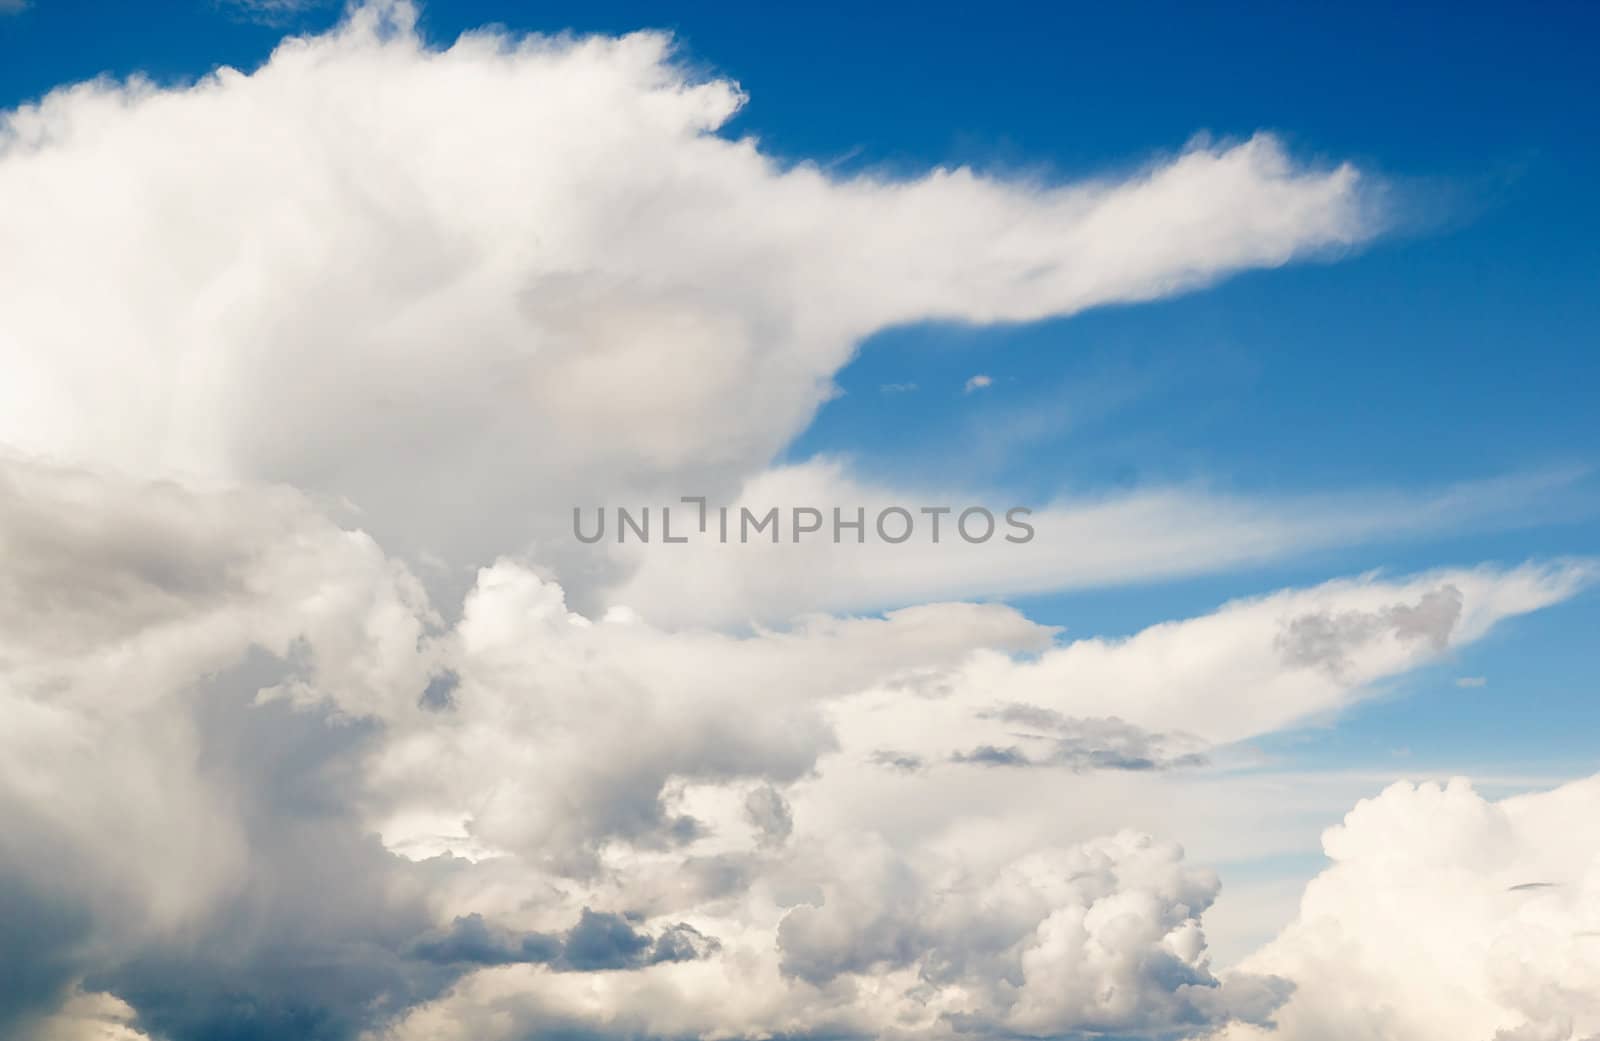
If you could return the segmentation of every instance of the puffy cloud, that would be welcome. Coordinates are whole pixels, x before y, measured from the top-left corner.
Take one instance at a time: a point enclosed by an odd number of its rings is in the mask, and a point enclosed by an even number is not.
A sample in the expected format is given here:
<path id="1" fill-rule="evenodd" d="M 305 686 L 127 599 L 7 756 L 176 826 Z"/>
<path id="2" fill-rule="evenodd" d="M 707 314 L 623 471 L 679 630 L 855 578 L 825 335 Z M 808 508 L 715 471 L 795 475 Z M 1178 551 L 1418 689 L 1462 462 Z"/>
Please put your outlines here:
<path id="1" fill-rule="evenodd" d="M 1237 1029 L 1224 1035 L 1232 1041 L 1268 1037 L 1285 1041 L 1432 1041 L 1443 1037 L 1483 1041 L 1582 1041 L 1600 1034 L 1600 833 L 1592 826 L 1600 809 L 1600 777 L 1542 792 L 1490 802 L 1460 778 L 1445 785 L 1399 783 L 1357 806 L 1323 841 L 1332 865 L 1307 886 L 1296 920 L 1274 942 L 1246 962 L 1257 971 L 1281 972 L 1299 984 L 1273 1032 Z"/>
<path id="2" fill-rule="evenodd" d="M 835 175 L 808 163 L 784 166 L 726 130 L 744 99 L 734 82 L 696 77 L 674 60 L 668 36 L 520 38 L 484 30 L 437 49 L 418 38 L 407 3 L 361 4 L 330 34 L 287 40 L 258 71 L 223 69 L 191 86 L 98 82 L 60 89 L 0 118 L 0 221 L 12 230 L 0 266 L 9 301 L 0 318 L 0 439 L 24 450 L 141 473 L 284 482 L 355 508 L 365 531 L 413 561 L 428 553 L 466 570 L 533 543 L 573 590 L 593 581 L 567 532 L 572 504 L 674 501 L 679 494 L 731 494 L 803 429 L 862 338 L 885 326 L 931 318 L 978 322 L 1025 320 L 1193 289 L 1240 269 L 1275 265 L 1364 242 L 1382 226 L 1369 182 L 1350 166 L 1298 164 L 1269 136 L 1186 149 L 1125 176 L 1068 184 L 1003 179 L 946 168 L 911 179 Z"/>
<path id="3" fill-rule="evenodd" d="M 778 933 L 785 972 L 821 985 L 846 973 L 863 974 L 916 966 L 919 994 L 907 995 L 926 1007 L 929 1028 L 935 1011 L 959 1030 L 1039 1036 L 1114 1032 L 1159 1032 L 1180 1025 L 1212 1022 L 1216 1016 L 1258 1018 L 1272 1011 L 1289 988 L 1266 980 L 1240 979 L 1227 991 L 1207 969 L 1199 919 L 1216 895 L 1216 878 L 1182 865 L 1180 850 L 1128 832 L 1064 849 L 1035 852 L 989 876 L 925 878 L 926 868 L 895 862 L 877 850 L 858 855 L 850 876 L 826 886 L 820 903 L 800 906 L 786 915 Z M 1229 1008 L 1232 995 L 1261 987 L 1270 995 L 1255 1008 Z"/>
<path id="4" fill-rule="evenodd" d="M 1216 887 L 1163 843 L 1109 834 L 1103 814 L 1061 813 L 1036 798 L 1042 773 L 1081 781 L 1110 812 L 1158 770 L 1200 770 L 1211 747 L 1346 704 L 1369 683 L 1429 661 L 1511 615 L 1561 599 L 1586 579 L 1582 566 L 1446 572 L 1389 583 L 1370 577 L 1247 601 L 1118 641 L 1067 641 L 1003 605 L 939 604 L 742 635 L 660 629 L 620 609 L 593 620 L 568 609 L 559 586 L 510 561 L 483 569 L 457 623 L 437 618 L 411 572 L 289 490 L 182 487 L 9 459 L 0 464 L 0 696 L 9 725 L 0 739 L 0 917 L 25 973 L 8 976 L 0 1007 L 17 1033 L 82 987 L 131 1005 L 130 1028 L 181 1041 L 229 1030 L 341 1040 L 390 1024 L 398 1037 L 494 1036 L 479 1000 L 510 1009 L 505 1037 L 544 1021 L 597 1031 L 893 1033 L 1122 1030 L 1137 1035 L 1266 1018 L 1287 990 L 1267 972 L 1228 978 L 1211 971 L 1197 930 Z M 1015 751 L 1026 771 L 973 761 L 982 747 Z"/>
<path id="5" fill-rule="evenodd" d="M 1222 980 L 1210 971 L 1200 919 L 1217 892 L 1215 876 L 1183 864 L 1180 849 L 1129 832 L 1063 848 L 1039 850 L 993 874 L 968 874 L 956 863 L 929 854 L 909 862 L 875 836 L 838 836 L 829 843 L 826 877 L 779 909 L 776 964 L 757 944 L 743 947 L 714 966 L 705 962 L 577 981 L 546 971 L 515 970 L 478 973 L 439 1001 L 418 1009 L 384 1035 L 395 1039 L 502 1039 L 580 1034 L 667 1037 L 720 1035 L 863 1036 L 894 1038 L 970 1036 L 1173 1036 L 1187 1028 L 1236 1021 L 1265 1022 L 1291 989 L 1285 981 L 1239 973 Z M 824 866 L 819 856 L 796 871 Z"/>

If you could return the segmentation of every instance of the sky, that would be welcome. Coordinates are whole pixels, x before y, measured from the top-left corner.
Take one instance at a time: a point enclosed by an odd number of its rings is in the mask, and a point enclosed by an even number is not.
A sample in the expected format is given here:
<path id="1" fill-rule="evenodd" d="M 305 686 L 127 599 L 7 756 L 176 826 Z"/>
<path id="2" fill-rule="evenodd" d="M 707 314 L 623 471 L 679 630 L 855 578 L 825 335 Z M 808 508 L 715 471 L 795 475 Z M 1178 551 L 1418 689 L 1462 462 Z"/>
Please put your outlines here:
<path id="1" fill-rule="evenodd" d="M 1599 15 L 1587 4 L 1298 7 L 508 3 L 0 0 L 0 706 L 0 1034 L 36 1041 L 434 1041 L 571 1037 L 1015 1037 L 1165 1041 L 1591 1041 L 1600 1034 L 1600 711 L 1592 634 L 1600 628 L 1600 207 L 1592 190 L 1600 152 Z M 790 539 L 791 506 L 1027 507 L 1037 529 L 1026 545 Z M 576 541 L 572 511 L 684 508 L 689 496 L 781 514 L 778 543 Z"/>

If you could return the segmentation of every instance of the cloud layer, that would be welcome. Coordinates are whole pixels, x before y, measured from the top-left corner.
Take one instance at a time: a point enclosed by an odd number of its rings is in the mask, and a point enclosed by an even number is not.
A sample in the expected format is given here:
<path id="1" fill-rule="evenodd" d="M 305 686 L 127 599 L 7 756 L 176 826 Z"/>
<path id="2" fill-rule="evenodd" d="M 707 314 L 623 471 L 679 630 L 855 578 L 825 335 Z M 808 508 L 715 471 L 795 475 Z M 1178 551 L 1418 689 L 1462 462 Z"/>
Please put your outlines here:
<path id="1" fill-rule="evenodd" d="M 151 1036 L 186 1041 L 249 1028 L 261 1036 L 521 1038 L 566 1030 L 653 1036 L 1023 1034 L 1165 1036 L 1237 1022 L 1265 1023 L 1295 988 L 1296 972 L 1213 970 L 1201 925 L 1218 883 L 1170 844 L 1038 801 L 1040 791 L 1100 791 L 1112 811 L 1167 773 L 1201 771 L 1231 743 L 1349 705 L 1376 681 L 1438 658 L 1510 616 L 1562 600 L 1591 577 L 1584 565 L 1442 572 L 1394 582 L 1368 577 L 1236 603 L 1120 641 L 1068 640 L 1001 605 L 932 604 L 873 619 L 816 618 L 795 628 L 744 635 L 662 630 L 622 610 L 594 620 L 568 610 L 560 587 L 511 561 L 482 569 L 457 623 L 439 618 L 416 579 L 365 535 L 340 529 L 294 492 L 188 489 L 9 459 L 0 468 L 0 681 L 8 727 L 0 743 L 0 918 L 30 972 L 8 978 L 3 1010 L 15 1032 L 79 993 L 112 992 Z"/>

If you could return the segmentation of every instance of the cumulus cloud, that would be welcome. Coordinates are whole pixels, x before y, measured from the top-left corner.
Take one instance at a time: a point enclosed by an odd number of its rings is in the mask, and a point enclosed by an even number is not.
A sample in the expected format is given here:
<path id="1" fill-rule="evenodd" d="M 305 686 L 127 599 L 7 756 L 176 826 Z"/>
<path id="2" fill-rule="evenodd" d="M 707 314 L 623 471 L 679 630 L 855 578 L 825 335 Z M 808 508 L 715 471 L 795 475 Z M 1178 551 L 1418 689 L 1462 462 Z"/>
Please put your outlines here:
<path id="1" fill-rule="evenodd" d="M 669 1037 L 719 1034 L 888 1037 L 1025 1036 L 1169 1036 L 1182 1029 L 1234 1021 L 1266 1022 L 1291 989 L 1287 981 L 1238 973 L 1221 979 L 1208 967 L 1200 918 L 1216 893 L 1215 877 L 1184 864 L 1180 849 L 1130 832 L 1072 846 L 1038 851 L 991 874 L 973 875 L 934 855 L 907 862 L 873 836 L 850 836 L 848 853 L 834 848 L 826 882 L 797 894 L 776 930 L 780 960 L 775 966 L 753 947 L 723 964 L 724 980 L 708 976 L 703 963 L 577 982 L 549 972 L 480 973 L 437 1002 L 415 1011 L 385 1035 L 397 1039 L 500 1039 L 561 1036 L 566 1032 Z"/>
<path id="2" fill-rule="evenodd" d="M 1246 962 L 1257 971 L 1282 972 L 1299 983 L 1274 1032 L 1238 1028 L 1223 1035 L 1228 1039 L 1433 1041 L 1444 1037 L 1492 1041 L 1582 1041 L 1600 1034 L 1600 835 L 1592 825 L 1600 808 L 1600 777 L 1546 791 L 1491 802 L 1461 779 L 1445 784 L 1398 784 L 1357 806 L 1323 841 L 1332 864 L 1307 887 L 1296 919 L 1276 941 Z"/>
<path id="3" fill-rule="evenodd" d="M 419 39 L 406 3 L 362 4 L 332 33 L 287 40 L 258 71 L 223 69 L 190 87 L 102 81 L 64 88 L 0 118 L 0 219 L 10 229 L 0 277 L 12 291 L 0 320 L 0 440 L 28 451 L 145 474 L 289 483 L 357 511 L 363 528 L 410 560 L 427 553 L 465 569 L 531 545 L 577 591 L 590 558 L 567 558 L 569 506 L 733 493 L 803 429 L 863 337 L 914 320 L 1017 321 L 1191 290 L 1241 269 L 1271 266 L 1363 243 L 1383 226 L 1371 181 L 1349 165 L 1297 163 L 1272 136 L 1188 148 L 1121 177 L 1065 184 L 995 178 L 962 167 L 902 180 L 781 164 L 726 128 L 744 100 L 736 83 L 698 77 L 675 61 L 668 36 L 516 37 L 483 30 L 439 49 Z"/>
<path id="4" fill-rule="evenodd" d="M 830 885 L 819 903 L 795 908 L 778 929 L 783 971 L 820 985 L 843 975 L 917 967 L 916 980 L 933 993 L 918 995 L 928 1027 L 933 1027 L 935 1009 L 960 1029 L 1052 1037 L 1070 1033 L 1147 1032 L 1238 1017 L 1258 1019 L 1271 1012 L 1289 988 L 1280 982 L 1240 978 L 1226 988 L 1208 971 L 1199 919 L 1216 894 L 1216 878 L 1183 865 L 1179 849 L 1126 833 L 1061 850 L 1040 851 L 983 878 L 918 878 L 928 868 L 896 862 L 871 849 L 858 859 L 847 885 Z M 1245 1005 L 1229 1008 L 1235 996 L 1251 991 Z"/>
<path id="5" fill-rule="evenodd" d="M 1072 640 L 1001 605 L 939 604 L 742 635 L 660 629 L 621 609 L 593 619 L 570 610 L 559 586 L 510 561 L 483 568 L 458 622 L 441 620 L 409 570 L 290 490 L 198 489 L 8 459 L 0 469 L 0 691 L 9 725 L 0 739 L 0 909 L 9 956 L 30 969 L 8 977 L 1 1008 L 15 1034 L 77 994 L 109 993 L 135 1010 L 129 1028 L 180 1041 L 248 1027 L 271 1037 L 312 1021 L 327 1039 L 387 1028 L 397 1037 L 524 1037 L 536 1022 L 649 1033 L 1105 1031 L 1149 1033 L 1267 1018 L 1289 990 L 1271 971 L 1228 977 L 1209 968 L 1198 923 L 1216 888 L 1159 841 L 1106 834 L 1087 816 L 1038 827 L 1040 780 L 1204 769 L 1206 749 L 1350 703 L 1372 681 L 1416 666 L 1482 635 L 1499 619 L 1569 596 L 1587 577 L 1582 565 L 1448 572 L 1388 583 L 1371 577 L 1248 601 L 1119 641 Z M 1338 627 L 1338 670 L 1283 643 L 1307 618 L 1363 619 Z M 1028 768 L 995 768 L 972 759 L 981 747 L 1015 749 Z M 1025 891 L 1030 902 L 1001 921 L 986 917 Z M 488 1024 L 483 1002 L 517 1012 Z"/>

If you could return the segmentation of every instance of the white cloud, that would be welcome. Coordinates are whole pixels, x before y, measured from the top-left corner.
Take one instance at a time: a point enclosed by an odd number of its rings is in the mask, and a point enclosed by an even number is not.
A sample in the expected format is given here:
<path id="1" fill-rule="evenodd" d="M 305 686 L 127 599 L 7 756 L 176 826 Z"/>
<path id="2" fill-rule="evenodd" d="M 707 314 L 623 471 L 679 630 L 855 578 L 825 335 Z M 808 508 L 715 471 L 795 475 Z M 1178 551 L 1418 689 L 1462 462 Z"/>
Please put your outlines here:
<path id="1" fill-rule="evenodd" d="M 990 376 L 983 374 L 978 374 L 969 378 L 964 385 L 964 393 L 971 393 L 974 391 L 988 388 L 992 385 L 993 381 Z"/>
<path id="2" fill-rule="evenodd" d="M 1381 226 L 1370 183 L 1349 165 L 1310 166 L 1291 160 L 1273 137 L 1192 147 L 1121 178 L 1054 185 L 941 168 L 910 180 L 838 176 L 808 163 L 786 167 L 722 130 L 744 99 L 735 83 L 696 78 L 673 60 L 668 37 L 510 38 L 483 31 L 438 51 L 418 41 L 405 3 L 363 5 L 336 33 L 287 41 L 258 72 L 224 70 L 189 88 L 98 82 L 62 89 L 0 120 L 0 219 L 11 231 L 0 265 L 9 303 L 0 316 L 0 440 L 30 452 L 155 474 L 285 482 L 359 509 L 361 525 L 411 560 L 427 550 L 462 568 L 536 543 L 575 591 L 592 579 L 567 553 L 568 509 L 579 501 L 670 501 L 682 494 L 730 494 L 802 431 L 864 336 L 912 320 L 1018 321 L 1183 292 L 1247 268 L 1273 266 L 1366 242 Z"/>
<path id="3" fill-rule="evenodd" d="M 698 505 L 669 500 L 674 536 L 693 533 L 689 544 L 663 544 L 658 507 L 654 542 L 618 544 L 614 518 L 602 543 L 582 547 L 591 572 L 619 577 L 582 601 L 588 606 L 624 603 L 660 624 L 741 625 L 749 622 L 776 623 L 808 611 L 862 611 L 951 598 L 1013 596 L 1188 575 L 1265 562 L 1315 548 L 1471 526 L 1516 523 L 1531 504 L 1558 497 L 1573 477 L 1565 473 L 1539 474 L 1403 493 L 1372 489 L 1344 494 L 1250 499 L 1184 486 L 1036 503 L 948 488 L 886 487 L 859 480 L 839 461 L 818 460 L 763 472 L 729 497 L 730 536 L 723 544 L 716 517 L 708 519 L 708 536 L 698 537 Z M 986 507 L 995 519 L 995 534 L 982 543 L 968 543 L 955 528 L 965 508 Z M 909 511 L 913 535 L 893 545 L 877 533 L 876 520 L 890 506 Z M 740 508 L 747 506 L 758 520 L 774 507 L 779 510 L 776 544 L 770 527 L 741 542 Z M 797 505 L 821 510 L 822 529 L 795 541 Z M 1006 521 L 1006 512 L 1017 504 L 1034 510 L 1017 518 L 1034 529 L 1030 541 L 1013 543 L 1027 534 Z M 855 521 L 858 506 L 866 519 L 862 532 L 841 528 L 834 543 L 834 508 L 844 521 Z M 980 539 L 986 529 L 982 515 L 973 514 L 968 534 Z M 888 537 L 899 538 L 905 519 L 886 518 Z M 583 532 L 594 532 L 593 504 L 585 503 Z M 569 515 L 565 543 L 576 545 Z M 938 516 L 921 512 L 941 507 L 952 511 Z"/>
<path id="4" fill-rule="evenodd" d="M 1332 865 L 1307 887 L 1296 921 L 1273 943 L 1246 963 L 1258 971 L 1283 972 L 1298 988 L 1280 1015 L 1277 1031 L 1236 1030 L 1223 1035 L 1230 1041 L 1265 1038 L 1287 1041 L 1432 1041 L 1443 1037 L 1483 1041 L 1580 1041 L 1600 1033 L 1600 836 L 1600 777 L 1544 792 L 1489 802 L 1462 779 L 1444 786 L 1399 784 L 1357 806 L 1324 840 Z"/>
<path id="5" fill-rule="evenodd" d="M 11 919 L 5 932 L 56 966 L 29 998 L 45 1004 L 87 977 L 139 1010 L 141 1028 L 184 1039 L 227 1010 L 206 995 L 246 992 L 276 1016 L 310 1008 L 357 1029 L 409 1008 L 396 1037 L 520 1037 L 541 1021 L 604 1030 L 749 1033 L 853 1030 L 877 1036 L 927 1036 L 963 1022 L 980 1032 L 1112 1029 L 1145 1034 L 1268 1016 L 1286 991 L 1265 972 L 1228 977 L 1211 969 L 1200 927 L 1216 885 L 1168 844 L 1122 833 L 1122 823 L 1170 802 L 1163 773 L 1199 771 L 1215 746 L 1340 709 L 1376 682 L 1446 655 L 1504 618 L 1562 599 L 1587 579 L 1582 565 L 1442 572 L 1395 582 L 1366 578 L 1245 601 L 1121 641 L 1064 640 L 1003 605 L 931 604 L 872 619 L 813 618 L 795 629 L 741 635 L 663 630 L 620 608 L 594 620 L 570 612 L 558 586 L 511 562 L 483 569 L 458 624 L 437 619 L 415 580 L 365 536 L 341 531 L 292 491 L 194 490 L 7 460 L 0 468 L 0 696 L 9 725 L 0 739 L 0 879 L 7 906 L 69 907 L 86 916 L 96 942 Z M 273 967 L 353 944 L 366 953 L 327 963 L 315 993 Z M 1038 801 L 1043 778 L 1092 798 L 1078 811 Z M 251 907 L 269 907 L 271 928 L 240 925 Z"/>
<path id="6" fill-rule="evenodd" d="M 1486 686 L 1487 682 L 1486 677 L 1476 676 L 1463 676 L 1457 678 L 1455 681 L 1456 686 L 1463 688 L 1480 688 Z"/>

